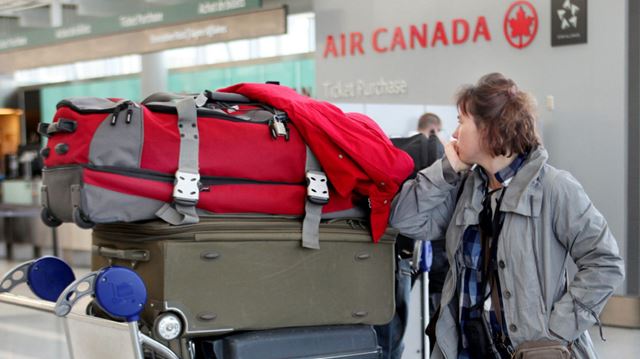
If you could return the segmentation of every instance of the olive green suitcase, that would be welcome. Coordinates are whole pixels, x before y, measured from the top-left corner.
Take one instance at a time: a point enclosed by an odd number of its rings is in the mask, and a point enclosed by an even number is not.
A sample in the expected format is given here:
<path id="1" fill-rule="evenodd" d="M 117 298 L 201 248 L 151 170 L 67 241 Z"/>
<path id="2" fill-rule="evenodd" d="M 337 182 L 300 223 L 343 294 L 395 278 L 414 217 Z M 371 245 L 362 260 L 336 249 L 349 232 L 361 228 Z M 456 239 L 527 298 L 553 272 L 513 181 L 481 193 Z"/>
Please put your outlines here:
<path id="1" fill-rule="evenodd" d="M 296 219 L 264 218 L 204 218 L 196 225 L 172 226 L 160 221 L 135 224 L 106 224 L 96 226 L 93 233 L 93 252 L 92 265 L 94 270 L 113 264 L 133 267 L 142 277 L 148 289 L 148 300 L 141 319 L 151 328 L 159 314 L 171 312 L 181 319 L 183 326 L 182 337 L 216 334 L 239 330 L 253 330 L 288 327 L 348 324 L 383 324 L 390 321 L 394 313 L 394 242 L 396 233 L 390 228 L 379 243 L 373 243 L 368 225 L 360 220 L 344 219 L 322 222 L 320 226 L 320 250 L 301 248 L 301 221 Z"/>

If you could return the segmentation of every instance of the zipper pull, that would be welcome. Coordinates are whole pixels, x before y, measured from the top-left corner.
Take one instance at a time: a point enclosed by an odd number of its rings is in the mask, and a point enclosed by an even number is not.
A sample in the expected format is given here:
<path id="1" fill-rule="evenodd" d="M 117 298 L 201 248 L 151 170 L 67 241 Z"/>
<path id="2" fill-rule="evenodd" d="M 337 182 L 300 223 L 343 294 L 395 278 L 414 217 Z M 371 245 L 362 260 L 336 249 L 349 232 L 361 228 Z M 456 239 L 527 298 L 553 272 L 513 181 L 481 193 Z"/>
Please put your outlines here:
<path id="1" fill-rule="evenodd" d="M 136 104 L 134 103 L 130 103 L 127 108 L 127 111 L 126 124 L 130 124 L 132 120 L 133 107 L 138 107 L 134 105 Z"/>
<path id="2" fill-rule="evenodd" d="M 114 110 L 110 124 L 111 126 L 115 126 L 116 124 L 119 113 L 119 110 L 117 106 L 115 110 Z"/>
<path id="3" fill-rule="evenodd" d="M 287 142 L 289 139 L 289 130 L 286 124 L 287 117 L 285 113 L 277 112 L 269 122 L 270 131 L 273 138 L 276 139 L 279 137 L 284 137 Z"/>
<path id="4" fill-rule="evenodd" d="M 127 100 L 117 105 L 115 109 L 114 110 L 112 118 L 110 122 L 111 126 L 115 126 L 117 122 L 120 111 L 121 111 L 129 106 L 132 102 L 133 101 Z"/>

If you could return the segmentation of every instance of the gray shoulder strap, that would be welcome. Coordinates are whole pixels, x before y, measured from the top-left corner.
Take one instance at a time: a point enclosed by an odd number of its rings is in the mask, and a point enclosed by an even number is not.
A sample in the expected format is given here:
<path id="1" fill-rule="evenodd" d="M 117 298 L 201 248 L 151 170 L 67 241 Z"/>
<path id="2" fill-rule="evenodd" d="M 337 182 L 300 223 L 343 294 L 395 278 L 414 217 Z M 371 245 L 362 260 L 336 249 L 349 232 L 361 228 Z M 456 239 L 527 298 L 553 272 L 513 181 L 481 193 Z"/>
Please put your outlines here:
<path id="1" fill-rule="evenodd" d="M 303 221 L 302 242 L 302 246 L 306 248 L 319 249 L 319 227 L 322 215 L 322 208 L 329 200 L 328 184 L 326 175 L 322 171 L 318 161 L 307 145 L 306 167 L 307 193 L 305 208 L 305 216 Z"/>
<path id="2" fill-rule="evenodd" d="M 174 205 L 166 204 L 156 212 L 156 215 L 167 222 L 174 225 L 197 223 L 199 221 L 195 206 L 198 202 L 200 189 L 200 180 L 198 159 L 199 153 L 199 138 L 197 124 L 197 109 L 194 99 L 190 96 L 177 101 L 176 106 L 178 117 L 178 128 L 180 136 L 180 143 L 179 162 L 178 169 L 175 175 L 173 194 Z"/>

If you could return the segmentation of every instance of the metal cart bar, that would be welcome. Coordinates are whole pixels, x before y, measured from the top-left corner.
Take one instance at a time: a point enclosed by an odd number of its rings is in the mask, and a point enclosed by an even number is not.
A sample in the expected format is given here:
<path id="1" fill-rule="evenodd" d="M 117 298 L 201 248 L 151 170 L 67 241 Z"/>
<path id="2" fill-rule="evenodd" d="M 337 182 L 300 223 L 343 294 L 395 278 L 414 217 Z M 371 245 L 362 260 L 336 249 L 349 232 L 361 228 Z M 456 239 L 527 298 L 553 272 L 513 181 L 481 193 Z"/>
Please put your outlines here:
<path id="1" fill-rule="evenodd" d="M 164 358 L 169 359 L 180 359 L 175 353 L 162 344 L 144 334 L 140 333 L 136 322 L 122 323 L 72 312 L 66 316 L 59 319 L 63 321 L 68 344 L 70 358 L 91 358 L 96 359 L 113 358 L 115 353 L 118 358 L 144 359 L 142 347 L 144 345 Z M 55 314 L 55 303 L 8 293 L 0 293 L 0 303 L 2 303 L 49 313 Z M 112 339 L 118 339 L 128 341 L 131 345 L 114 346 Z M 99 348 L 101 343 L 104 348 Z"/>

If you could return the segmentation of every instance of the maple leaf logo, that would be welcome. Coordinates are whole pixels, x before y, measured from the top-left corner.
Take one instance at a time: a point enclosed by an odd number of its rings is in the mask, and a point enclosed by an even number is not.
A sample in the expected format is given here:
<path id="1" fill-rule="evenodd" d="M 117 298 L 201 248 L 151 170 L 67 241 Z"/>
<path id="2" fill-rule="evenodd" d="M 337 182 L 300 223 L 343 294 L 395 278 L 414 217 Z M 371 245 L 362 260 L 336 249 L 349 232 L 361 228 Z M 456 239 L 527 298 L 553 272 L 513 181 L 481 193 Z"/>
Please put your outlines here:
<path id="1" fill-rule="evenodd" d="M 520 37 L 520 41 L 522 42 L 522 37 L 527 37 L 531 36 L 531 27 L 536 19 L 530 16 L 527 16 L 522 7 L 519 7 L 515 19 L 509 19 L 509 23 L 511 28 L 511 37 Z"/>
<path id="2" fill-rule="evenodd" d="M 533 40 L 537 32 L 538 18 L 534 7 L 527 1 L 518 1 L 510 6 L 505 17 L 504 29 L 506 38 L 511 45 L 519 49 L 521 49 L 529 45 Z M 515 17 L 511 16 L 515 13 Z"/>

